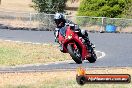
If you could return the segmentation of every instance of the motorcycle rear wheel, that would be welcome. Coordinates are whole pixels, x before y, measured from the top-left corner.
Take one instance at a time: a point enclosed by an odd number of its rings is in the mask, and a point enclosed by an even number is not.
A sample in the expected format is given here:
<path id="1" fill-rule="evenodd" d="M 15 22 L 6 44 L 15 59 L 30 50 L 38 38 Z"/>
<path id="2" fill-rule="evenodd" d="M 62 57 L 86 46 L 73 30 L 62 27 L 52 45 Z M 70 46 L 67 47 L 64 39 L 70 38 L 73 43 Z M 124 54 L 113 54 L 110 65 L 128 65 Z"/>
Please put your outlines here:
<path id="1" fill-rule="evenodd" d="M 76 49 L 76 50 L 71 46 L 73 45 L 68 45 L 67 48 L 68 52 L 72 58 L 77 64 L 81 64 L 82 62 L 81 54 L 79 49 Z"/>

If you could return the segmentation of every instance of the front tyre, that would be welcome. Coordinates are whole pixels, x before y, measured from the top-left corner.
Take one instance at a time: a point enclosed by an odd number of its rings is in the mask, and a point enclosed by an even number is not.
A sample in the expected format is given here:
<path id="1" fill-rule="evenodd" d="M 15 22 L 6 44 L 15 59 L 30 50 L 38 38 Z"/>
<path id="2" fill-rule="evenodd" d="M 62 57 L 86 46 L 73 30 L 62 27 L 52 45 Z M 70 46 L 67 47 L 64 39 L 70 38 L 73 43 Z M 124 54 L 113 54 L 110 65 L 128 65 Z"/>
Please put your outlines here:
<path id="1" fill-rule="evenodd" d="M 73 48 L 72 45 L 69 44 L 67 47 L 68 52 L 72 58 L 77 64 L 81 64 L 82 62 L 81 54 L 79 49 L 78 48 L 76 49 Z"/>

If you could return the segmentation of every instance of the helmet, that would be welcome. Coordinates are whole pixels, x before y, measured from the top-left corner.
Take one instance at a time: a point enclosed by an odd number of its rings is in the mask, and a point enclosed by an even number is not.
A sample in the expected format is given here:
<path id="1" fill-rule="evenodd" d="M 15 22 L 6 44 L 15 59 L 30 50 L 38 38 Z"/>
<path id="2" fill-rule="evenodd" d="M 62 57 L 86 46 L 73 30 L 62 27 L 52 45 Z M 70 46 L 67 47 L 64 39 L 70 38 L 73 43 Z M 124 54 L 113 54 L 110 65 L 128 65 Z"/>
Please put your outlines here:
<path id="1" fill-rule="evenodd" d="M 54 19 L 64 19 L 64 17 L 61 13 L 57 13 L 54 15 Z"/>
<path id="2" fill-rule="evenodd" d="M 64 18 L 63 14 L 59 13 L 56 13 L 54 16 L 54 20 L 57 26 L 57 27 L 61 27 L 65 25 L 66 21 Z M 61 24 L 60 25 L 60 23 L 61 23 Z"/>

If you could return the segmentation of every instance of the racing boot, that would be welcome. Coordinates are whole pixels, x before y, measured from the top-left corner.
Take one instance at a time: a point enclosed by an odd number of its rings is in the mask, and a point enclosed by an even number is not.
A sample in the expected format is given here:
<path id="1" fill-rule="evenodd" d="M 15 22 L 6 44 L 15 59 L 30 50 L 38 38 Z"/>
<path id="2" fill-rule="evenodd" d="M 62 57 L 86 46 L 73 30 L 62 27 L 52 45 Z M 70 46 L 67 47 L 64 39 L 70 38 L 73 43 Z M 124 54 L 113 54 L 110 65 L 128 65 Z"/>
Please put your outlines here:
<path id="1" fill-rule="evenodd" d="M 59 43 L 59 41 L 57 37 L 55 37 L 55 42 L 58 43 Z"/>
<path id="2" fill-rule="evenodd" d="M 60 51 L 63 52 L 63 45 L 61 43 L 59 46 Z"/>

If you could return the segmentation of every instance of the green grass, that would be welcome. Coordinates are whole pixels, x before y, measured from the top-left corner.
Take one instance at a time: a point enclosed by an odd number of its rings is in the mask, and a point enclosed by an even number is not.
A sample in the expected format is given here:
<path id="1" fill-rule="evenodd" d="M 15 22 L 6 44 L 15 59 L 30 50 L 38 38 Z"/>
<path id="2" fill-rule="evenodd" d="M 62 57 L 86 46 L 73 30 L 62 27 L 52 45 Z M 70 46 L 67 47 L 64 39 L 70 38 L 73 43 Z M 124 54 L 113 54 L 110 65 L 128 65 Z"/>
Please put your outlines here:
<path id="1" fill-rule="evenodd" d="M 66 60 L 71 59 L 69 55 L 67 54 L 61 53 L 59 50 L 58 46 L 55 46 L 51 44 L 47 45 L 39 45 L 27 44 L 23 44 L 11 42 L 0 41 L 0 66 L 12 66 L 19 65 L 28 64 L 41 63 L 45 63 L 58 61 L 62 61 Z"/>
<path id="2" fill-rule="evenodd" d="M 82 86 L 83 85 L 78 85 L 75 80 L 70 80 L 72 81 L 66 81 L 63 83 L 64 82 L 61 83 L 57 82 L 59 83 L 46 84 L 40 87 L 41 88 L 63 88 L 64 85 L 66 88 L 131 88 L 132 86 L 132 84 L 127 85 L 129 84 L 86 84 Z M 60 81 L 62 81 L 61 79 Z M 30 86 L 29 88 L 31 88 Z"/>
<path id="3" fill-rule="evenodd" d="M 29 86 L 21 85 L 17 86 L 7 85 L 3 87 L 8 88 L 32 88 Z"/>
<path id="4" fill-rule="evenodd" d="M 109 83 L 103 84 L 85 84 L 82 86 L 78 84 L 77 84 L 76 80 L 76 76 L 77 72 L 75 71 L 58 71 L 56 72 L 37 72 L 31 73 L 33 72 L 25 73 L 1 73 L 0 76 L 0 88 L 132 88 L 132 81 L 131 83 L 123 84 L 107 84 Z M 128 74 L 132 75 L 132 68 L 117 68 L 119 69 L 115 68 L 105 68 L 100 69 L 95 69 L 87 70 L 86 74 Z"/>
<path id="5" fill-rule="evenodd" d="M 85 84 L 82 86 L 83 85 L 78 85 L 75 79 L 67 80 L 68 79 L 63 80 L 59 79 L 60 80 L 55 80 L 51 83 L 44 83 L 40 85 L 33 85 L 35 86 L 31 85 L 26 85 L 28 86 L 24 85 L 12 86 L 11 85 L 5 88 L 132 88 L 132 83 L 128 84 Z"/>

